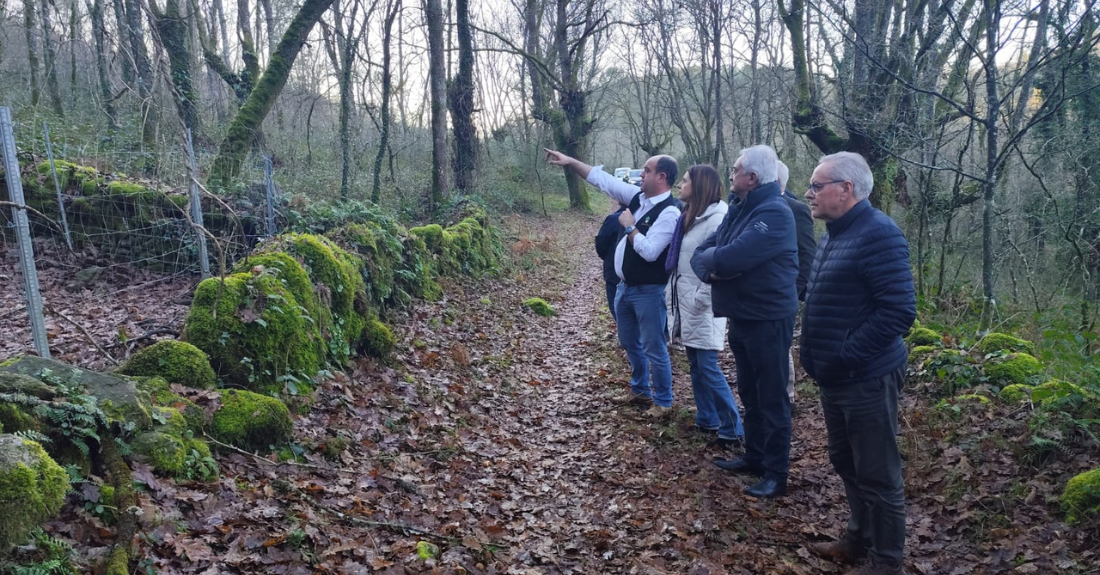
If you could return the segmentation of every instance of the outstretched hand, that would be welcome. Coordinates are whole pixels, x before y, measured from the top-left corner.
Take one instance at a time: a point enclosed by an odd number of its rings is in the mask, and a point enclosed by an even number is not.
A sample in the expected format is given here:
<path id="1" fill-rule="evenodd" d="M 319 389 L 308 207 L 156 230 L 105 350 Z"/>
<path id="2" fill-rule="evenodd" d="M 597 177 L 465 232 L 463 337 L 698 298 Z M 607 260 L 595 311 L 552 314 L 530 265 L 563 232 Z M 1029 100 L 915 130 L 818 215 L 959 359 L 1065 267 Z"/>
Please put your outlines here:
<path id="1" fill-rule="evenodd" d="M 572 158 L 558 151 L 544 148 L 547 162 L 554 165 L 563 166 L 568 166 L 572 159 Z"/>

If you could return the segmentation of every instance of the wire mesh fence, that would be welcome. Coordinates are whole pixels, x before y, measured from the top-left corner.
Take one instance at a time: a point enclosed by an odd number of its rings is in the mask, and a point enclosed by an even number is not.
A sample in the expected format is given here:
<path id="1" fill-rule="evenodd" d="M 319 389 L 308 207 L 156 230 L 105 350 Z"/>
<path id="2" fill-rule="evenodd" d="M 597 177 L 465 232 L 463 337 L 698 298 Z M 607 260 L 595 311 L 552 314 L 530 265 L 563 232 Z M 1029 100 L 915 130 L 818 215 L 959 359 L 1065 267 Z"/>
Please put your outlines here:
<path id="1" fill-rule="evenodd" d="M 284 218 L 270 160 L 259 156 L 248 161 L 239 181 L 251 182 L 225 194 L 210 195 L 198 183 L 199 166 L 213 159 L 195 154 L 187 137 L 172 151 L 155 153 L 73 144 L 68 137 L 53 137 L 46 125 L 37 133 L 11 122 L 9 109 L 5 129 L 3 189 L 12 181 L 21 184 L 24 196 L 16 199 L 9 190 L 1 217 L 3 249 L 0 270 L 0 359 L 32 351 L 44 356 L 52 348 L 61 359 L 90 367 L 104 367 L 127 356 L 133 346 L 153 338 L 177 335 L 187 312 L 190 291 L 201 276 L 225 273 L 232 262 L 250 251 L 261 238 L 278 233 Z M 37 287 L 42 296 L 37 304 L 31 286 Z"/>

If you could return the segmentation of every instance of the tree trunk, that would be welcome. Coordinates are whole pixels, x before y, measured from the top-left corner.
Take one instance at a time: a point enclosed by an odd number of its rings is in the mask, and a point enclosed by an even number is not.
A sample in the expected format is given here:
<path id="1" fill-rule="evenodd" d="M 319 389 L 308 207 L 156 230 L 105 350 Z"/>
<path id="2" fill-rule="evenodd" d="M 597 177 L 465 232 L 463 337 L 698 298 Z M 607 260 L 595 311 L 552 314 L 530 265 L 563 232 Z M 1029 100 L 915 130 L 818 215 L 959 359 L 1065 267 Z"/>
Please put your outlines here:
<path id="1" fill-rule="evenodd" d="M 445 192 L 445 167 L 447 166 L 445 64 L 443 29 L 443 17 L 441 0 L 424 0 L 424 9 L 428 30 L 429 58 L 429 81 L 433 159 L 430 207 L 433 216 L 438 215 Z"/>
<path id="2" fill-rule="evenodd" d="M 763 33 L 762 9 L 760 0 L 752 0 L 752 6 L 754 27 L 751 44 L 750 61 L 751 103 L 750 131 L 751 143 L 755 145 L 763 142 L 762 135 L 762 127 L 760 95 L 760 84 L 758 80 L 759 58 L 760 46 Z"/>
<path id="3" fill-rule="evenodd" d="M 26 39 L 30 72 L 31 90 L 31 103 L 32 107 L 37 107 L 40 102 L 40 91 L 38 50 L 36 17 L 35 14 L 36 10 L 34 0 L 24 0 L 24 24 Z"/>
<path id="4" fill-rule="evenodd" d="M 174 88 L 174 99 L 181 121 L 197 137 L 200 131 L 197 95 L 192 79 L 191 55 L 186 21 L 182 17 L 178 0 L 165 0 L 165 8 L 162 12 L 155 1 L 150 3 L 154 24 L 169 60 L 172 84 Z"/>
<path id="5" fill-rule="evenodd" d="M 69 39 L 70 55 L 70 95 L 75 103 L 78 83 L 77 74 L 77 57 L 76 53 L 77 39 L 77 35 L 79 30 L 78 5 L 77 0 L 72 0 L 71 6 L 69 25 L 70 35 Z"/>
<path id="6" fill-rule="evenodd" d="M 117 121 L 112 92 L 109 80 L 109 67 L 107 55 L 106 35 L 103 0 L 88 0 L 94 43 L 98 80 L 100 93 L 110 129 L 113 130 L 117 128 Z"/>
<path id="7" fill-rule="evenodd" d="M 984 67 L 986 78 L 987 115 L 985 124 L 986 138 L 986 161 L 985 172 L 986 180 L 983 187 L 982 242 L 982 267 L 983 307 L 980 327 L 984 332 L 991 325 L 996 305 L 994 289 L 993 267 L 994 263 L 993 240 L 994 195 L 996 186 L 998 157 L 997 135 L 1000 107 L 997 82 L 998 78 L 997 64 L 995 62 L 998 46 L 998 29 L 1000 17 L 1000 0 L 986 0 L 985 16 L 986 48 L 986 63 Z"/>
<path id="8" fill-rule="evenodd" d="M 306 0 L 286 30 L 272 55 L 269 66 L 259 79 L 256 86 L 230 124 L 227 134 L 219 147 L 219 152 L 211 169 L 211 181 L 223 186 L 228 186 L 230 180 L 238 175 L 245 156 L 263 122 L 285 85 L 294 62 L 313 27 L 334 0 Z"/>
<path id="9" fill-rule="evenodd" d="M 135 63 L 135 79 L 137 84 L 140 101 L 142 129 L 142 141 L 149 148 L 155 147 L 156 123 L 156 109 L 152 100 L 153 83 L 154 79 L 151 65 L 144 39 L 144 34 L 141 15 L 141 6 L 138 0 L 124 0 L 129 47 Z"/>
<path id="10" fill-rule="evenodd" d="M 380 187 L 382 166 L 389 141 L 390 123 L 391 125 L 390 101 L 392 86 L 391 54 L 392 30 L 395 19 L 401 10 L 401 0 L 393 0 L 388 7 L 383 29 L 382 47 L 383 53 L 382 67 L 381 106 L 381 120 L 379 145 L 374 163 L 371 201 L 377 204 L 380 200 Z"/>
<path id="11" fill-rule="evenodd" d="M 117 47 L 121 62 L 121 75 L 124 83 L 128 86 L 134 84 L 134 63 L 132 55 L 127 47 L 127 43 L 128 35 L 127 31 L 125 7 L 122 0 L 112 0 L 112 5 L 115 18 Z"/>
<path id="12" fill-rule="evenodd" d="M 41 0 L 41 21 L 46 81 L 52 109 L 59 116 L 63 116 L 64 112 L 57 74 L 57 54 L 52 31 L 52 24 L 50 0 Z"/>
<path id="13" fill-rule="evenodd" d="M 456 189 L 465 193 L 471 189 L 477 164 L 478 149 L 476 128 L 473 121 L 474 93 L 473 75 L 474 57 L 468 9 L 470 0 L 455 0 L 459 67 L 457 76 L 450 82 L 448 97 L 453 125 L 455 153 L 453 157 L 454 183 Z"/>

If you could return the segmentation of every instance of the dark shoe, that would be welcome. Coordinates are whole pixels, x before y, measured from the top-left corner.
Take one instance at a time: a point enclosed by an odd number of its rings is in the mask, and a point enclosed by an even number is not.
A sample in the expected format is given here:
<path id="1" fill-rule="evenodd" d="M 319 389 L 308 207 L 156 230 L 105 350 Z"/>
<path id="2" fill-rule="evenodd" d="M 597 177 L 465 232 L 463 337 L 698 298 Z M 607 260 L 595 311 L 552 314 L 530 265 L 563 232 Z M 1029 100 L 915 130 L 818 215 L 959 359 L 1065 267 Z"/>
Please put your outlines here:
<path id="1" fill-rule="evenodd" d="M 773 479 L 764 479 L 759 482 L 745 489 L 745 493 L 750 496 L 757 498 L 773 498 L 785 495 L 786 489 L 786 482 Z"/>
<path id="2" fill-rule="evenodd" d="M 870 561 L 858 568 L 849 571 L 844 575 L 904 575 L 904 570 L 903 566 L 890 566 L 872 561 Z"/>
<path id="3" fill-rule="evenodd" d="M 620 405 L 634 405 L 647 406 L 652 405 L 652 399 L 651 397 L 635 393 L 631 390 L 626 390 L 626 391 L 616 395 L 611 398 L 612 403 Z"/>
<path id="4" fill-rule="evenodd" d="M 843 564 L 853 564 L 866 557 L 867 553 L 867 549 L 844 536 L 842 539 L 834 542 L 825 542 L 811 543 L 806 545 L 806 549 L 816 556 Z"/>
<path id="5" fill-rule="evenodd" d="M 718 437 L 707 442 L 706 447 L 709 448 L 714 448 L 733 451 L 739 450 L 743 448 L 743 439 L 739 438 L 735 438 L 729 439 Z"/>
<path id="6" fill-rule="evenodd" d="M 714 464 L 721 469 L 735 473 L 759 475 L 763 473 L 762 465 L 750 463 L 743 458 L 735 459 L 718 459 L 714 460 Z"/>

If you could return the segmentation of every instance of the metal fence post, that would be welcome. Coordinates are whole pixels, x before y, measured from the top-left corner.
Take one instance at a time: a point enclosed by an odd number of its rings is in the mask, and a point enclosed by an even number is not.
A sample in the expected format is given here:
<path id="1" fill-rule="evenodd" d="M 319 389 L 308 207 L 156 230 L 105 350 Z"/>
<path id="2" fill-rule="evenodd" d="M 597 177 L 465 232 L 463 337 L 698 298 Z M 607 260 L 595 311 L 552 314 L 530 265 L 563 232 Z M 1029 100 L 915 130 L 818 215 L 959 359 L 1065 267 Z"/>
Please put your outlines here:
<path id="1" fill-rule="evenodd" d="M 51 145 L 47 123 L 43 121 L 43 133 L 46 150 L 50 165 L 57 196 L 58 206 L 61 218 L 61 222 L 65 239 L 70 251 L 73 251 L 73 244 L 67 220 L 67 216 L 62 195 L 62 190 L 59 181 Z"/>
<path id="2" fill-rule="evenodd" d="M 274 200 L 275 192 L 273 180 L 273 173 L 272 164 L 270 156 L 265 156 L 265 181 L 267 205 L 266 209 L 267 233 L 268 237 L 273 237 L 276 233 L 275 223 Z"/>
<path id="3" fill-rule="evenodd" d="M 190 179 L 190 206 L 192 222 L 200 229 L 195 230 L 197 236 L 199 248 L 199 260 L 202 278 L 210 278 L 209 264 L 206 241 L 206 237 L 203 231 L 204 227 L 201 205 L 201 198 L 198 183 L 198 171 L 193 148 L 191 131 L 189 127 L 186 132 L 186 142 L 188 155 Z"/>
<path id="4" fill-rule="evenodd" d="M 50 353 L 42 307 L 42 303 L 30 234 L 29 222 L 27 216 L 17 156 L 11 107 L 0 107 L 0 139 L 2 139 L 2 153 L 10 202 L 17 204 L 12 209 L 16 230 L 22 272 L 35 349 L 39 356 L 49 359 Z"/>

